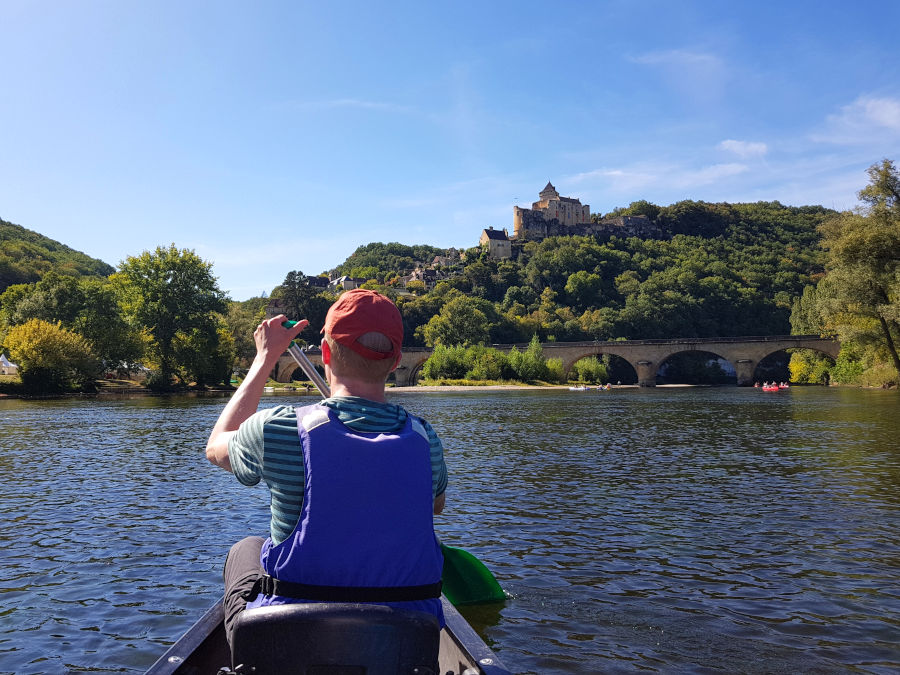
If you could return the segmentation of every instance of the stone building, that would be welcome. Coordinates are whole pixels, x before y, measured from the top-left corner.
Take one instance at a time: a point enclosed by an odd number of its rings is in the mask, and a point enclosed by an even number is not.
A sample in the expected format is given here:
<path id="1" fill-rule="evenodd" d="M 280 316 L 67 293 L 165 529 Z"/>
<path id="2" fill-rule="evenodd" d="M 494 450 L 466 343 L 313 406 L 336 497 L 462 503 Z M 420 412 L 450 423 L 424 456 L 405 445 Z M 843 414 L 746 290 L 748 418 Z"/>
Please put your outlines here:
<path id="1" fill-rule="evenodd" d="M 539 201 L 534 202 L 531 209 L 525 209 L 514 205 L 514 237 L 518 239 L 526 239 L 531 238 L 532 230 L 542 230 L 540 223 L 556 220 L 561 226 L 573 226 L 591 222 L 590 207 L 586 204 L 582 205 L 579 199 L 567 197 L 561 197 L 553 185 L 549 182 L 539 194 Z"/>
<path id="2" fill-rule="evenodd" d="M 478 243 L 483 247 L 487 246 L 489 257 L 496 259 L 504 259 L 512 257 L 512 246 L 506 228 L 502 230 L 495 230 L 492 226 L 487 229 L 483 230 Z"/>
<path id="3" fill-rule="evenodd" d="M 634 236 L 645 238 L 662 236 L 660 230 L 645 216 L 620 216 L 595 222 L 591 219 L 589 205 L 582 205 L 579 199 L 560 196 L 550 182 L 539 194 L 540 200 L 533 203 L 531 209 L 514 206 L 514 241 L 519 243 L 527 241 L 539 241 L 548 237 L 576 235 L 606 237 L 615 236 L 627 237 Z"/>

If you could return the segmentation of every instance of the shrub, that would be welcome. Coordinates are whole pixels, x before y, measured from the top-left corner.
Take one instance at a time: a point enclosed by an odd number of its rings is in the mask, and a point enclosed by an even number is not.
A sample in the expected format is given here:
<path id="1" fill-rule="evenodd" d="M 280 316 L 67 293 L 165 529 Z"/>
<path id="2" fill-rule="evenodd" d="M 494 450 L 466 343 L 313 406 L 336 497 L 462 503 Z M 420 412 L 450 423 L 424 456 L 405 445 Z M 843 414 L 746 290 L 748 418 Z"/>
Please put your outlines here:
<path id="1" fill-rule="evenodd" d="M 523 381 L 527 382 L 546 378 L 547 368 L 540 342 L 536 334 L 532 339 L 528 347 L 517 361 L 515 368 L 517 378 Z"/>
<path id="2" fill-rule="evenodd" d="M 472 356 L 472 366 L 470 371 L 466 374 L 466 378 L 478 380 L 498 380 L 502 378 L 504 370 L 507 365 L 507 359 L 505 354 L 497 349 L 480 346 L 470 348 L 470 352 Z"/>
<path id="3" fill-rule="evenodd" d="M 573 368 L 577 381 L 590 383 L 603 384 L 608 380 L 608 375 L 606 367 L 596 356 L 592 356 L 578 360 Z"/>
<path id="4" fill-rule="evenodd" d="M 94 356 L 87 341 L 79 335 L 63 328 L 59 322 L 52 323 L 38 319 L 32 319 L 23 324 L 11 328 L 5 341 L 12 359 L 18 363 L 23 388 L 26 392 L 38 394 L 60 393 L 72 389 L 89 390 L 94 388 L 94 380 L 100 373 L 100 363 Z"/>
<path id="5" fill-rule="evenodd" d="M 563 363 L 561 359 L 557 358 L 551 358 L 546 361 L 546 381 L 564 383 L 566 380 L 566 376 L 563 367 Z"/>
<path id="6" fill-rule="evenodd" d="M 841 384 L 858 384 L 861 377 L 866 370 L 865 365 L 846 350 L 842 349 L 839 355 L 830 371 L 832 380 L 836 383 Z"/>
<path id="7" fill-rule="evenodd" d="M 460 346 L 448 347 L 442 344 L 437 344 L 431 356 L 424 365 L 422 371 L 423 376 L 429 379 L 451 378 L 458 379 L 464 378 L 470 367 L 467 357 L 466 349 Z"/>
<path id="8" fill-rule="evenodd" d="M 792 350 L 789 363 L 790 379 L 794 383 L 828 384 L 830 379 L 833 361 L 829 357 L 808 349 Z"/>

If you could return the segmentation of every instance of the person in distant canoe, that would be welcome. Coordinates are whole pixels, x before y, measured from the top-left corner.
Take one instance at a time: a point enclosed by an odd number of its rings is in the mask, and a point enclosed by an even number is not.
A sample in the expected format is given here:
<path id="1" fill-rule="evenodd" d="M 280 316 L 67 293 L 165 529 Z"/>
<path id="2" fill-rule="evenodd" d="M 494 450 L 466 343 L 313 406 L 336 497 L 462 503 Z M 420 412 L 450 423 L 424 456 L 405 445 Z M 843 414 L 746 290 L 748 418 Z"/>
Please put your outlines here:
<path id="1" fill-rule="evenodd" d="M 284 315 L 263 321 L 254 332 L 257 355 L 246 378 L 222 412 L 209 437 L 206 453 L 210 462 L 232 472 L 244 486 L 265 481 L 271 496 L 270 537 L 248 537 L 233 545 L 225 562 L 225 620 L 229 643 L 236 618 L 247 607 L 314 601 L 372 602 L 433 613 L 444 624 L 439 596 L 443 559 L 433 528 L 433 515 L 444 510 L 447 473 L 441 441 L 428 423 L 385 399 L 385 381 L 400 361 L 403 332 L 401 316 L 393 301 L 371 290 L 357 289 L 343 293 L 326 314 L 321 354 L 332 396 L 316 405 L 295 408 L 283 406 L 256 412 L 266 379 L 294 337 L 309 324 L 304 319 L 290 329 L 283 327 Z"/>

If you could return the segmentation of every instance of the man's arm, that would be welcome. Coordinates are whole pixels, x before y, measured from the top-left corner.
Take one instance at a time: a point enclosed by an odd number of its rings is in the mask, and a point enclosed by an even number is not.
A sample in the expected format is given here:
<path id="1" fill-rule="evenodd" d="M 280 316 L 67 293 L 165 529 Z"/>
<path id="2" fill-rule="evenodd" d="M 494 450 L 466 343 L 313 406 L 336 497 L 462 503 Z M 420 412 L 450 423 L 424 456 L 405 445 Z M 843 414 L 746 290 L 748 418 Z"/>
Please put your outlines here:
<path id="1" fill-rule="evenodd" d="M 243 422 L 256 412 L 266 382 L 277 361 L 286 350 L 290 343 L 309 323 L 304 319 L 288 330 L 280 324 L 287 319 L 283 314 L 264 321 L 254 331 L 257 353 L 245 379 L 225 407 L 215 425 L 208 440 L 206 448 L 206 457 L 212 463 L 231 472 L 231 466 L 228 454 L 228 442 Z"/>

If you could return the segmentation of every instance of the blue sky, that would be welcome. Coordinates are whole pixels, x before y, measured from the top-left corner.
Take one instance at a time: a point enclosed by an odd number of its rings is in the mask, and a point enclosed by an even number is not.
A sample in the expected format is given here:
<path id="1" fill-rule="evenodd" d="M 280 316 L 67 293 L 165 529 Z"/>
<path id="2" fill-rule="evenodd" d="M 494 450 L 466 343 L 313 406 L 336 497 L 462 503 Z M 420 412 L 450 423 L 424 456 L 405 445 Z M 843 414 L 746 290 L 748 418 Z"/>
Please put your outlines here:
<path id="1" fill-rule="evenodd" d="M 164 2 L 0 0 L 0 216 L 116 265 L 127 256 L 173 242 L 210 260 L 221 287 L 237 300 L 268 292 L 292 269 L 314 275 L 340 264 L 357 246 L 375 241 L 469 248 L 487 226 L 512 228 L 512 205 L 529 206 L 547 181 L 601 213 L 643 198 L 663 206 L 685 199 L 738 202 L 767 200 L 853 209 L 868 166 L 885 157 L 900 161 L 900 3 L 890 0 L 766 2 L 674 1 L 548 2 Z"/>

